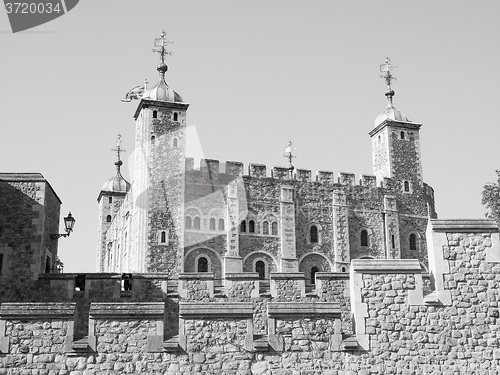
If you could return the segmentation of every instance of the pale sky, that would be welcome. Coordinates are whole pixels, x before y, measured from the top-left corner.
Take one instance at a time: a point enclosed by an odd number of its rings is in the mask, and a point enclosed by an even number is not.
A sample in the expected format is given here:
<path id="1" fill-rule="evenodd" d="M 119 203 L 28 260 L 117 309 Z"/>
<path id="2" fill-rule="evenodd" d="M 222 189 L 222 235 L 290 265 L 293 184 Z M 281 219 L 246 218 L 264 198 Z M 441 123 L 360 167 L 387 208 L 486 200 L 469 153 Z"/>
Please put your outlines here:
<path id="1" fill-rule="evenodd" d="M 0 172 L 41 172 L 62 200 L 61 219 L 71 210 L 77 221 L 71 237 L 59 239 L 59 254 L 67 272 L 94 272 L 97 244 L 97 198 L 103 183 L 114 175 L 116 134 L 122 134 L 125 153 L 123 173 L 130 180 L 128 157 L 134 149 L 134 112 L 139 102 L 121 103 L 124 94 L 147 78 L 151 86 L 157 82 L 158 56 L 152 52 L 153 42 L 164 28 L 172 43 L 166 80 L 189 104 L 187 123 L 195 126 L 206 158 L 226 160 L 266 164 L 268 168 L 287 165 L 282 151 L 290 139 L 296 149 L 296 168 L 360 174 L 372 174 L 370 131 L 376 117 L 386 106 L 384 81 L 380 78 L 379 67 L 388 55 L 395 66 L 394 105 L 413 121 L 423 124 L 420 132 L 424 181 L 434 188 L 439 218 L 483 218 L 486 209 L 480 204 L 483 184 L 496 180 L 495 169 L 500 168 L 498 153 L 498 111 L 500 79 L 499 1 L 248 1 L 182 1 L 82 0 L 71 12 L 51 22 L 13 35 L 5 11 L 0 11 L 1 122 Z"/>

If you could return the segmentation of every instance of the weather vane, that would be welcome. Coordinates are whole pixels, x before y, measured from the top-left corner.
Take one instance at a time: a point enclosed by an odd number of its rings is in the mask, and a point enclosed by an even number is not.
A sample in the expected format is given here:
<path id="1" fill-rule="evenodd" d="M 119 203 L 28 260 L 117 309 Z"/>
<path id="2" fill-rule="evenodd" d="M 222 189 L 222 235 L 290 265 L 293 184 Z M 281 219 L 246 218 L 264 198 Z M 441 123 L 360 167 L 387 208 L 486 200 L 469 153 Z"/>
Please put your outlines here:
<path id="1" fill-rule="evenodd" d="M 125 152 L 126 150 L 121 148 L 122 137 L 121 134 L 118 134 L 116 144 L 116 148 L 110 150 L 117 153 L 117 162 L 121 162 L 120 156 L 121 152 Z"/>
<path id="2" fill-rule="evenodd" d="M 165 37 L 167 36 L 166 35 L 165 31 L 162 31 L 161 36 L 161 38 L 155 38 L 154 46 L 159 48 L 157 48 L 153 49 L 153 52 L 159 53 L 160 57 L 161 63 L 164 63 L 165 55 L 172 55 L 172 53 L 167 51 L 166 50 L 166 46 L 175 42 L 172 41 L 168 41 Z"/>
<path id="3" fill-rule="evenodd" d="M 386 95 L 391 97 L 394 95 L 394 91 L 392 89 L 391 85 L 391 81 L 397 79 L 391 73 L 391 71 L 395 68 L 397 68 L 397 66 L 391 65 L 391 62 L 389 57 L 387 57 L 385 62 L 384 64 L 380 64 L 380 72 L 385 74 L 380 76 L 380 77 L 385 79 L 387 86 L 387 91 Z"/>
<path id="4" fill-rule="evenodd" d="M 292 154 L 292 150 L 293 150 L 291 141 L 290 140 L 287 146 L 284 150 L 284 154 L 283 157 L 287 158 L 289 163 L 289 170 L 292 171 L 294 170 L 294 166 L 292 164 L 292 159 L 297 157 L 293 155 Z"/>

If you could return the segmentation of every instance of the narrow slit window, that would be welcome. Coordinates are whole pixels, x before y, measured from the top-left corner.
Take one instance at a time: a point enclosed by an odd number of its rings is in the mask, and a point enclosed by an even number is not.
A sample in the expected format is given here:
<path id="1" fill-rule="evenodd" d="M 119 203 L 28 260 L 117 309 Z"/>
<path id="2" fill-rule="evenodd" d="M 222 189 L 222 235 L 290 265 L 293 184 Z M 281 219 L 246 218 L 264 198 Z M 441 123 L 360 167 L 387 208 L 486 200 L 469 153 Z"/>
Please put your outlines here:
<path id="1" fill-rule="evenodd" d="M 110 205 L 113 201 L 112 197 L 109 197 L 108 200 L 108 201 Z"/>
<path id="2" fill-rule="evenodd" d="M 163 231 L 161 233 L 160 239 L 161 243 L 166 243 L 166 233 L 167 232 Z"/>
<path id="3" fill-rule="evenodd" d="M 409 246 L 410 250 L 417 250 L 417 242 L 416 235 L 412 233 L 409 237 Z"/>
<path id="4" fill-rule="evenodd" d="M 173 117 L 173 121 L 178 121 L 178 113 L 176 112 L 174 112 Z"/>
<path id="5" fill-rule="evenodd" d="M 395 249 L 395 236 L 393 235 L 391 235 L 392 249 Z"/>
<path id="6" fill-rule="evenodd" d="M 220 218 L 222 219 L 219 219 L 218 224 L 218 230 L 222 231 L 225 230 L 225 223 L 224 219 Z"/>
<path id="7" fill-rule="evenodd" d="M 246 221 L 242 221 L 240 225 L 240 232 L 241 232 L 245 233 L 246 231 Z"/>
<path id="8" fill-rule="evenodd" d="M 271 231 L 272 235 L 278 235 L 278 226 L 277 222 L 273 222 L 271 226 Z"/>
<path id="9" fill-rule="evenodd" d="M 210 221 L 209 226 L 210 230 L 215 230 L 216 228 L 216 222 L 215 218 L 211 218 Z"/>
<path id="10" fill-rule="evenodd" d="M 405 134 L 404 131 L 401 131 L 400 135 L 402 140 L 406 139 L 405 138 Z"/>
<path id="11" fill-rule="evenodd" d="M 408 181 L 404 181 L 404 190 L 405 192 L 409 192 L 410 190 L 409 183 Z"/>
<path id="12" fill-rule="evenodd" d="M 254 220 L 250 220 L 249 223 L 249 233 L 254 233 L 255 231 L 255 224 Z"/>
<path id="13" fill-rule="evenodd" d="M 4 254 L 0 254 L 0 275 L 2 274 L 3 266 L 3 260 Z"/>
<path id="14" fill-rule="evenodd" d="M 201 228 L 201 224 L 200 217 L 195 217 L 194 220 L 194 229 L 199 229 Z"/>
<path id="15" fill-rule="evenodd" d="M 360 234 L 360 236 L 361 246 L 366 247 L 368 246 L 368 231 L 363 229 Z"/>
<path id="16" fill-rule="evenodd" d="M 269 223 L 266 221 L 264 221 L 262 225 L 262 234 L 264 235 L 268 235 L 269 233 Z"/>
<path id="17" fill-rule="evenodd" d="M 157 117 L 157 112 L 155 109 L 153 112 L 153 118 L 156 119 Z"/>
<path id="18" fill-rule="evenodd" d="M 51 258 L 47 257 L 46 258 L 45 273 L 51 273 L 51 264 L 50 259 Z"/>
<path id="19" fill-rule="evenodd" d="M 318 232 L 318 228 L 316 225 L 312 225 L 310 228 L 310 242 L 313 243 L 318 243 L 319 239 Z"/>
<path id="20" fill-rule="evenodd" d="M 107 215 L 106 220 L 106 222 L 111 222 L 112 218 L 111 215 Z"/>
<path id="21" fill-rule="evenodd" d="M 173 143 L 173 147 L 176 148 L 178 147 L 178 139 L 176 138 L 174 138 Z"/>

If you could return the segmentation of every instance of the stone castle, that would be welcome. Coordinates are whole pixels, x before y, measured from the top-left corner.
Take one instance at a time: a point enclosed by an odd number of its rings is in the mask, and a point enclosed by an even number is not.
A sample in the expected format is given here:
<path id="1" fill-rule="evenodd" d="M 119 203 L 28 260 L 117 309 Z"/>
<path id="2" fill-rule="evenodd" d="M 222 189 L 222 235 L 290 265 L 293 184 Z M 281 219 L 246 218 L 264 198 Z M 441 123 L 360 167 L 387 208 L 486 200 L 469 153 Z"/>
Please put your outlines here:
<path id="1" fill-rule="evenodd" d="M 99 194 L 97 274 L 58 273 L 48 266 L 57 258 L 57 245 L 47 234 L 57 229 L 60 201 L 41 175 L 0 174 L 2 220 L 0 230 L 0 265 L 0 374 L 72 375 L 129 374 L 273 374 L 290 375 L 323 374 L 333 375 L 372 374 L 500 374 L 500 324 L 499 320 L 500 242 L 497 224 L 489 220 L 437 220 L 433 189 L 423 181 L 419 139 L 420 124 L 412 122 L 393 106 L 391 62 L 381 65 L 387 84 L 388 107 L 378 116 L 371 132 L 374 176 L 362 176 L 358 182 L 353 174 L 342 173 L 335 179 L 331 172 L 319 171 L 314 179 L 310 170 L 295 170 L 292 165 L 272 168 L 269 178 L 264 164 L 250 164 L 245 175 L 242 163 L 227 161 L 222 171 L 217 160 L 203 159 L 198 170 L 186 155 L 187 103 L 165 83 L 165 40 L 162 34 L 160 45 L 159 82 L 151 88 L 137 89 L 126 96 L 140 100 L 134 115 L 136 123 L 135 177 L 131 185 L 121 176 L 120 141 L 117 146 L 116 175 L 105 183 Z"/>

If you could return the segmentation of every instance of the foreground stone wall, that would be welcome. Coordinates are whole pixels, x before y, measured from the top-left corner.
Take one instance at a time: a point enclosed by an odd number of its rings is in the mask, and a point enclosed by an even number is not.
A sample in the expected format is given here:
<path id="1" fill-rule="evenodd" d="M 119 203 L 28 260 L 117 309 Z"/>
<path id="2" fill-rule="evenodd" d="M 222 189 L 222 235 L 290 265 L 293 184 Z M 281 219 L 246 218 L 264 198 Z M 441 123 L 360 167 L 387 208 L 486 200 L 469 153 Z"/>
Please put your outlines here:
<path id="1" fill-rule="evenodd" d="M 318 273 L 314 291 L 307 290 L 304 274 L 272 274 L 269 292 L 263 289 L 257 274 L 230 274 L 221 291 L 214 284 L 214 275 L 181 274 L 178 286 L 166 277 L 141 276 L 133 280 L 132 291 L 122 291 L 119 275 L 98 278 L 86 277 L 85 291 L 73 292 L 71 279 L 64 289 L 62 279 L 50 281 L 47 276 L 44 282 L 58 287 L 58 295 L 65 294 L 66 301 L 38 303 L 3 303 L 0 309 L 0 374 L 69 374 L 74 375 L 138 373 L 157 374 L 281 374 L 285 375 L 320 374 L 495 374 L 500 372 L 500 324 L 499 320 L 500 246 L 498 228 L 491 221 L 432 221 L 428 229 L 430 279 L 434 287 L 431 291 L 424 288 L 425 275 L 418 260 L 352 260 L 350 275 L 339 273 Z M 81 293 L 88 302 L 88 336 L 76 339 L 75 296 Z"/>

